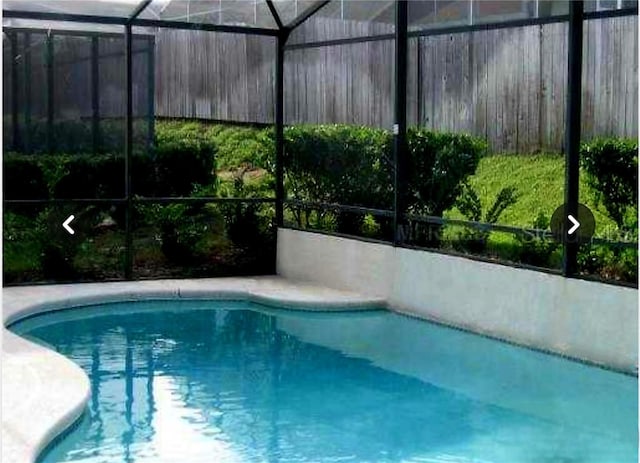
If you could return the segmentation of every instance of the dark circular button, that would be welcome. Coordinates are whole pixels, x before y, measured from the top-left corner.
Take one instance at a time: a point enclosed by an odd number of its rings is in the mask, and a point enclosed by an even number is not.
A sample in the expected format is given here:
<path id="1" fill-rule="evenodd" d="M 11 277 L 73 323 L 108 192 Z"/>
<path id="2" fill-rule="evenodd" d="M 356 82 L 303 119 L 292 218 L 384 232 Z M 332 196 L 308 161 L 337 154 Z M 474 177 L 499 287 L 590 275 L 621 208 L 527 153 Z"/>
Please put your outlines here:
<path id="1" fill-rule="evenodd" d="M 579 203 L 577 209 L 576 215 L 570 213 L 567 204 L 559 206 L 554 212 L 551 218 L 550 226 L 553 237 L 559 242 L 578 243 L 588 243 L 595 232 L 595 219 L 593 214 L 588 207 Z"/>

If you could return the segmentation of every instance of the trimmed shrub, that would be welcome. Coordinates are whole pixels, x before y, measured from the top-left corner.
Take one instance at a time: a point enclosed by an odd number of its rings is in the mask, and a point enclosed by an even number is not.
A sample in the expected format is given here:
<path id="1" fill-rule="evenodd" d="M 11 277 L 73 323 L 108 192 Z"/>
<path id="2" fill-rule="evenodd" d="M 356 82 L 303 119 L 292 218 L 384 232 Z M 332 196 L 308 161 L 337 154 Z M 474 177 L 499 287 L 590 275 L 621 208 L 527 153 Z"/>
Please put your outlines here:
<path id="1" fill-rule="evenodd" d="M 308 201 L 334 203 L 376 208 L 390 208 L 393 196 L 393 178 L 389 158 L 391 137 L 387 131 L 366 127 L 342 125 L 299 125 L 285 128 L 285 150 L 284 163 L 287 190 L 295 198 Z M 342 233 L 359 234 L 363 223 L 363 217 L 348 213 L 336 213 L 337 231 Z M 272 143 L 266 146 L 267 151 L 275 148 Z"/>
<path id="2" fill-rule="evenodd" d="M 31 155 L 7 153 L 4 160 L 5 199 L 78 198 L 122 198 L 125 192 L 124 159 L 123 155 L 99 154 L 47 154 Z M 189 195 L 197 185 L 212 185 L 215 181 L 215 146 L 208 141 L 201 126 L 197 124 L 188 124 L 158 130 L 157 148 L 150 154 L 135 151 L 132 161 L 132 180 L 134 193 L 145 196 L 176 196 Z"/>
<path id="3" fill-rule="evenodd" d="M 588 185 L 596 191 L 598 201 L 602 201 L 609 215 L 615 222 L 620 230 L 630 227 L 626 220 L 628 215 L 637 216 L 638 190 L 638 145 L 637 140 L 609 138 L 594 140 L 581 146 L 580 159 L 582 166 L 587 173 Z"/>
<path id="4" fill-rule="evenodd" d="M 64 166 L 64 175 L 57 180 L 54 175 L 49 175 L 48 182 L 53 191 L 53 198 L 118 198 L 123 197 L 125 192 L 124 169 L 124 160 L 121 156 L 117 157 L 110 155 L 85 155 L 61 156 L 53 156 L 51 160 L 60 162 L 59 166 Z M 45 161 L 45 157 L 41 162 Z"/>
<path id="5" fill-rule="evenodd" d="M 409 173 L 409 207 L 412 212 L 421 214 L 441 217 L 445 211 L 453 207 L 468 177 L 475 173 L 481 157 L 487 153 L 487 145 L 485 141 L 468 135 L 448 133 L 438 133 L 419 128 L 413 128 L 408 131 L 407 138 L 410 158 Z"/>
<path id="6" fill-rule="evenodd" d="M 242 168 L 260 168 L 267 169 L 268 165 L 261 154 L 264 152 L 263 145 L 265 142 L 269 143 L 263 133 L 271 130 L 252 127 L 216 124 L 207 127 L 206 132 L 207 140 L 217 148 L 217 153 L 216 157 L 218 170 L 222 170 Z"/>
<path id="7" fill-rule="evenodd" d="M 408 131 L 407 138 L 409 153 L 409 160 L 408 212 L 416 214 L 442 217 L 445 211 L 454 206 L 468 178 L 476 171 L 481 157 L 486 154 L 487 146 L 485 141 L 468 135 L 432 132 L 421 128 L 413 128 Z M 414 224 L 411 233 L 412 240 L 415 244 L 430 247 L 440 247 L 442 235 L 442 226 L 437 224 L 429 224 L 425 226 Z"/>
<path id="8" fill-rule="evenodd" d="M 553 256 L 555 252 L 561 248 L 561 244 L 552 237 L 550 229 L 550 220 L 545 214 L 540 213 L 532 223 L 532 229 L 544 232 L 539 235 L 527 232 L 521 235 L 516 235 L 515 238 L 518 244 L 519 254 L 519 260 L 524 263 L 535 266 L 542 267 L 554 267 L 557 263 L 553 263 Z"/>
<path id="9" fill-rule="evenodd" d="M 391 138 L 387 131 L 366 127 L 339 125 L 291 126 L 285 129 L 285 155 L 284 164 L 290 189 L 294 196 L 301 199 L 373 207 L 390 207 L 393 194 L 393 180 L 389 160 Z"/>
<path id="10" fill-rule="evenodd" d="M 392 134 L 386 130 L 350 125 L 300 125 L 285 128 L 285 143 L 284 163 L 287 190 L 290 195 L 301 200 L 387 209 L 393 207 L 394 181 L 392 154 Z M 467 178 L 475 172 L 481 156 L 485 154 L 487 147 L 485 141 L 466 135 L 431 132 L 425 129 L 413 128 L 408 131 L 409 167 L 408 206 L 411 213 L 441 216 L 445 211 L 453 206 Z M 338 213 L 336 215 L 336 231 L 351 234 L 362 234 L 364 216 L 352 213 Z M 268 142 L 262 144 L 267 155 L 263 159 L 274 159 L 274 133 L 265 131 Z M 379 219 L 385 235 L 390 222 Z"/>
<path id="11" fill-rule="evenodd" d="M 203 125 L 196 123 L 188 123 L 186 124 L 158 124 L 156 131 L 156 147 L 152 164 L 155 168 L 152 175 L 156 181 L 152 182 L 154 191 L 145 191 L 148 186 L 143 186 L 139 189 L 133 189 L 138 194 L 147 195 L 154 194 L 159 196 L 182 195 L 189 195 L 196 184 L 205 185 L 211 183 L 215 180 L 215 157 L 217 150 L 215 145 L 206 137 Z M 146 178 L 147 172 L 134 172 L 135 178 Z M 142 162 L 140 167 L 144 167 L 147 163 Z"/>
<path id="12" fill-rule="evenodd" d="M 42 199 L 48 197 L 48 193 L 47 184 L 40 166 L 35 162 L 36 158 L 32 156 L 28 156 L 16 153 L 4 153 L 3 165 L 4 198 L 8 200 L 25 199 Z"/>

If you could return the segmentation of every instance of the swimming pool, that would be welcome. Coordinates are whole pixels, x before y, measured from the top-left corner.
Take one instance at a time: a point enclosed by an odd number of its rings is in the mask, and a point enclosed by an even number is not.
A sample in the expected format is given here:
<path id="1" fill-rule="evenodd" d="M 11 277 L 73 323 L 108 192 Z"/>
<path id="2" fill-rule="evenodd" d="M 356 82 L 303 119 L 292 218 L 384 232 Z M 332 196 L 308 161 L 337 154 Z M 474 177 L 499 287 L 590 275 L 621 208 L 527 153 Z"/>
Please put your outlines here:
<path id="1" fill-rule="evenodd" d="M 249 302 L 157 301 L 108 304 L 35 316 L 12 325 L 11 330 L 54 349 L 78 363 L 89 374 L 92 390 L 87 412 L 71 432 L 44 453 L 41 463 L 69 461 L 90 463 L 211 462 L 476 462 L 480 463 L 637 462 L 637 379 L 385 311 L 347 312 L 305 312 L 275 309 Z"/>

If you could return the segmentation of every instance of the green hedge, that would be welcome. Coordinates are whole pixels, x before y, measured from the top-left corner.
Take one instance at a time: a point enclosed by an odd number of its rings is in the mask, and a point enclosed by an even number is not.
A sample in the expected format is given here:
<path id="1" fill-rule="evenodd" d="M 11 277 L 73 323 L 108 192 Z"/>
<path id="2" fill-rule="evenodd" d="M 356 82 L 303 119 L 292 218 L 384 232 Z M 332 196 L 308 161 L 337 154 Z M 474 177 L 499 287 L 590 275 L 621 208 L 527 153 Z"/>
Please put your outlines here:
<path id="1" fill-rule="evenodd" d="M 5 153 L 3 157 L 3 166 L 4 198 L 9 200 L 14 199 L 39 199 L 48 197 L 48 191 L 47 184 L 42 167 L 37 163 L 35 157 L 12 153 Z"/>
<path id="2" fill-rule="evenodd" d="M 6 153 L 4 159 L 5 199 L 78 198 L 120 198 L 124 196 L 125 180 L 124 157 L 120 154 L 38 154 Z M 215 161 L 216 147 L 207 139 L 200 125 L 190 124 L 175 130 L 157 130 L 156 146 L 152 153 L 134 152 L 132 162 L 132 184 L 134 193 L 143 196 L 153 196 L 190 195 L 196 185 L 209 185 L 215 182 Z"/>
<path id="3" fill-rule="evenodd" d="M 284 133 L 285 141 L 284 165 L 286 177 L 286 188 L 290 196 L 303 200 L 334 203 L 384 209 L 392 209 L 394 196 L 393 139 L 391 132 L 382 129 L 345 125 L 301 125 L 286 128 Z M 433 132 L 423 129 L 416 128 L 408 130 L 409 167 L 407 203 L 410 212 L 441 216 L 443 212 L 453 206 L 466 179 L 475 172 L 480 158 L 486 151 L 486 143 L 480 139 L 465 135 Z M 368 226 L 363 215 L 342 212 L 336 214 L 336 231 L 359 234 Z M 382 235 L 388 235 L 389 220 L 377 219 Z"/>
<path id="4" fill-rule="evenodd" d="M 601 200 L 611 218 L 616 224 L 620 230 L 629 229 L 637 229 L 638 191 L 638 140 L 610 138 L 605 139 L 598 139 L 582 144 L 580 155 L 581 164 L 587 174 L 587 182 L 597 193 L 597 200 Z M 627 223 L 631 218 L 631 224 Z"/>
<path id="5" fill-rule="evenodd" d="M 475 173 L 481 158 L 487 151 L 487 145 L 484 140 L 464 134 L 444 133 L 433 132 L 425 129 L 415 128 L 408 131 L 407 138 L 409 153 L 409 208 L 416 213 L 440 217 L 447 210 L 453 207 L 467 179 Z"/>
<path id="6" fill-rule="evenodd" d="M 314 126 L 293 126 L 285 129 L 285 149 L 284 166 L 287 177 L 290 193 L 298 198 L 316 201 L 375 207 L 388 207 L 392 206 L 393 190 L 393 178 L 390 160 L 391 148 L 391 138 L 388 132 L 379 129 L 341 125 L 318 125 Z"/>
<path id="7" fill-rule="evenodd" d="M 96 149 L 97 153 L 105 153 L 120 152 L 124 149 L 125 123 L 124 118 L 104 118 L 99 121 L 99 130 L 97 142 L 97 146 L 94 145 L 93 125 L 91 119 L 54 121 L 52 133 L 52 147 L 49 146 L 48 125 L 46 119 L 38 118 L 32 118 L 28 135 L 22 130 L 21 147 L 17 147 L 12 144 L 11 136 L 5 138 L 4 145 L 5 151 L 16 150 L 30 154 L 82 154 L 92 152 Z M 149 127 L 149 119 L 141 118 L 133 118 L 133 146 L 146 146 Z M 10 135 L 11 131 L 5 132 Z"/>

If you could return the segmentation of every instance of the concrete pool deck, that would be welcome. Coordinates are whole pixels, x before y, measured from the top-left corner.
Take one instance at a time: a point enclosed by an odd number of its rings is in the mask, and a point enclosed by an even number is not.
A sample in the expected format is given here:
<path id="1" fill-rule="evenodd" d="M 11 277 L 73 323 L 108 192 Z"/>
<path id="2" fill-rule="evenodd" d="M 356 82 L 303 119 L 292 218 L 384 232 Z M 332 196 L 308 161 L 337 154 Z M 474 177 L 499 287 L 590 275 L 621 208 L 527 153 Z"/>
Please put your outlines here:
<path id="1" fill-rule="evenodd" d="M 384 298 L 363 296 L 356 293 L 300 283 L 274 276 L 269 277 L 195 279 L 73 284 L 3 288 L 2 377 L 2 463 L 33 463 L 45 447 L 82 415 L 90 394 L 89 379 L 82 369 L 64 356 L 26 340 L 10 332 L 6 327 L 12 323 L 28 316 L 58 310 L 108 302 L 159 299 L 221 299 L 244 300 L 306 310 L 363 310 L 385 308 Z"/>

